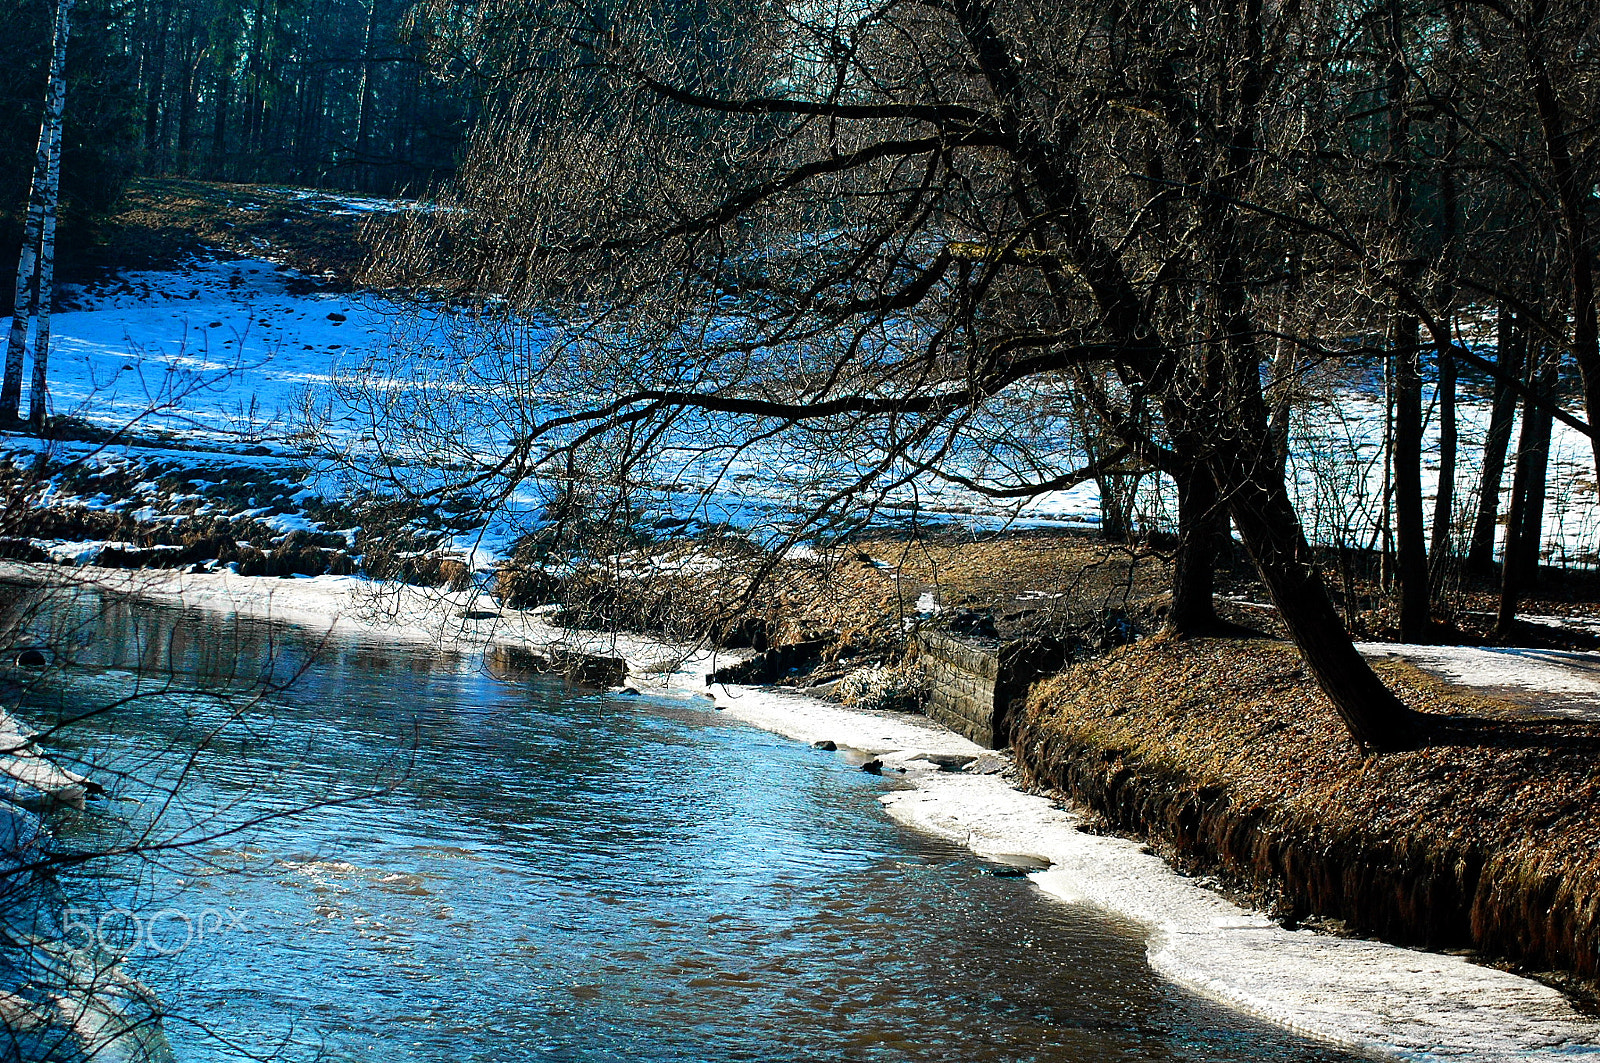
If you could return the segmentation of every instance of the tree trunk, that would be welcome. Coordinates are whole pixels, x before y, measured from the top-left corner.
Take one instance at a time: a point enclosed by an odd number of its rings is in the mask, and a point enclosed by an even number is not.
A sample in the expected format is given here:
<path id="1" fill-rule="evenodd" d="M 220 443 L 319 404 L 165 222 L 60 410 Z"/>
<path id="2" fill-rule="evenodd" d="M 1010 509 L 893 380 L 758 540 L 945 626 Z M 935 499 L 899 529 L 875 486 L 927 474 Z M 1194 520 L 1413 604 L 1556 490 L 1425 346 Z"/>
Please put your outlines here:
<path id="1" fill-rule="evenodd" d="M 1548 407 L 1524 400 L 1522 430 L 1516 461 L 1506 543 L 1503 557 L 1501 593 L 1496 622 L 1496 634 L 1502 637 L 1510 635 L 1523 592 L 1537 580 L 1549 448 L 1553 419 Z M 1548 396 L 1555 383 L 1555 358 L 1545 356 L 1537 373 L 1529 377 L 1539 392 Z"/>
<path id="2" fill-rule="evenodd" d="M 1169 635 L 1183 637 L 1214 631 L 1219 624 L 1214 601 L 1216 560 L 1227 533 L 1226 514 L 1219 501 L 1214 480 L 1204 467 L 1181 468 L 1175 475 L 1178 497 L 1179 543 L 1174 559 L 1171 605 L 1163 632 Z"/>
<path id="3" fill-rule="evenodd" d="M 70 12 L 75 0 L 56 0 L 53 49 L 32 186 L 19 261 L 16 294 L 6 356 L 4 378 L 0 385 L 0 423 L 15 423 L 19 417 L 23 369 L 29 325 L 41 305 L 51 298 L 50 290 L 41 288 L 39 267 L 47 215 L 50 220 L 52 260 L 55 205 L 60 166 L 51 162 L 58 152 L 66 89 L 65 62 L 70 29 Z"/>
<path id="4" fill-rule="evenodd" d="M 1359 745 L 1368 750 L 1393 750 L 1412 747 L 1421 733 L 1417 715 L 1388 690 L 1357 651 L 1320 576 L 1283 481 L 1265 474 L 1270 463 L 1214 459 L 1210 465 L 1240 536 L 1283 621 L 1311 673 Z"/>
<path id="5" fill-rule="evenodd" d="M 1457 398 L 1457 378 L 1455 357 L 1447 346 L 1438 351 L 1437 398 L 1440 428 L 1439 443 L 1439 466 L 1429 548 L 1431 566 L 1438 568 L 1450 554 L 1458 447 Z"/>
<path id="6" fill-rule="evenodd" d="M 1380 512 L 1376 538 L 1379 545 L 1379 559 L 1378 582 L 1381 593 L 1386 594 L 1391 590 L 1394 582 L 1394 482 L 1395 456 L 1395 359 L 1391 356 L 1383 359 L 1384 391 L 1384 431 L 1382 472 L 1383 476 Z"/>
<path id="7" fill-rule="evenodd" d="M 1519 472 L 1526 468 L 1527 485 L 1520 514 L 1520 550 L 1515 560 L 1522 586 L 1529 587 L 1538 584 L 1539 561 L 1543 539 L 1543 524 L 1549 455 L 1553 424 L 1552 414 L 1548 406 L 1542 404 L 1531 413 L 1524 411 L 1525 433 L 1518 458 Z M 1533 383 L 1542 395 L 1553 394 L 1557 382 L 1556 359 L 1550 352 L 1546 352 L 1542 366 Z"/>
<path id="8" fill-rule="evenodd" d="M 29 420 L 35 432 L 42 431 L 46 415 L 48 390 L 48 363 L 51 340 L 51 322 L 54 288 L 55 240 L 58 212 L 63 119 L 66 89 L 64 75 L 55 87 L 50 126 L 50 154 L 46 186 L 45 207 L 38 260 L 37 305 L 37 328 L 33 356 L 33 368 Z"/>
<path id="9" fill-rule="evenodd" d="M 177 172 L 183 176 L 191 176 L 193 172 L 194 146 L 194 126 L 197 103 L 197 76 L 201 55 L 195 32 L 195 15 L 192 9 L 187 14 L 183 37 L 184 43 L 182 57 L 183 80 L 177 127 Z"/>
<path id="10" fill-rule="evenodd" d="M 1393 453 L 1395 497 L 1396 569 L 1400 602 L 1399 617 L 1400 641 L 1421 643 L 1428 635 L 1430 596 L 1421 482 L 1422 422 L 1420 355 L 1418 350 L 1419 324 L 1416 318 L 1402 313 L 1396 319 L 1392 341 L 1396 349 L 1396 415 Z"/>
<path id="11" fill-rule="evenodd" d="M 372 191 L 372 130 L 375 101 L 372 83 L 373 45 L 378 23 L 378 0 L 369 0 L 363 41 L 358 94 L 358 104 L 355 182 L 363 191 Z"/>
<path id="12" fill-rule="evenodd" d="M 231 84 L 226 64 L 220 64 L 213 84 L 214 104 L 211 144 L 211 155 L 208 166 L 208 172 L 213 179 L 221 179 L 225 174 L 225 162 L 228 150 L 227 137 Z"/>
<path id="13" fill-rule="evenodd" d="M 1467 562 L 1468 569 L 1481 574 L 1492 570 L 1497 534 L 1498 505 L 1507 452 L 1516 414 L 1517 397 L 1509 381 L 1522 374 L 1526 347 L 1525 336 L 1509 309 L 1502 307 L 1498 313 L 1496 363 L 1500 373 L 1494 384 L 1491 413 L 1485 439 L 1478 505 Z"/>
<path id="14" fill-rule="evenodd" d="M 146 60 L 141 87 L 145 95 L 144 136 L 143 146 L 148 172 L 160 172 L 164 161 L 164 145 L 162 136 L 166 83 L 168 36 L 171 14 L 169 3 L 156 3 L 150 6 L 157 21 L 154 27 L 146 26 Z"/>

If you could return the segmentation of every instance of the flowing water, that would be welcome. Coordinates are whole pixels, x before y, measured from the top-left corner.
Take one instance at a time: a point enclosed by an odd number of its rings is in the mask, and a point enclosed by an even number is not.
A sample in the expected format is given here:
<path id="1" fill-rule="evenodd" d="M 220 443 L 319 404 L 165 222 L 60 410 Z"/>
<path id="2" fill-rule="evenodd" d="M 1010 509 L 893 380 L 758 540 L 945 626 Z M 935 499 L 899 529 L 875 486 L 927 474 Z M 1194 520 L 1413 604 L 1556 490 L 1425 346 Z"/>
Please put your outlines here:
<path id="1" fill-rule="evenodd" d="M 496 678 L 480 659 L 176 609 L 84 593 L 55 611 L 54 639 L 77 643 L 60 675 L 29 695 L 33 720 L 90 713 L 56 738 L 115 793 L 62 830 L 62 845 L 92 847 L 136 829 L 150 842 L 188 845 L 109 861 L 72 880 L 74 929 L 126 949 L 125 967 L 159 992 L 170 1009 L 167 1031 L 181 1063 L 264 1056 L 395 1062 L 418 1060 L 1046 1060 L 1336 1060 L 1346 1055 L 1223 1010 L 1164 983 L 1148 969 L 1139 927 L 1047 898 L 1024 878 L 888 821 L 875 799 L 897 783 L 857 771 L 848 760 L 722 718 L 705 702 L 616 696 L 526 677 Z M 276 689 L 253 699 L 242 693 L 265 675 Z M 58 621 L 69 614 L 80 624 L 75 640 Z"/>

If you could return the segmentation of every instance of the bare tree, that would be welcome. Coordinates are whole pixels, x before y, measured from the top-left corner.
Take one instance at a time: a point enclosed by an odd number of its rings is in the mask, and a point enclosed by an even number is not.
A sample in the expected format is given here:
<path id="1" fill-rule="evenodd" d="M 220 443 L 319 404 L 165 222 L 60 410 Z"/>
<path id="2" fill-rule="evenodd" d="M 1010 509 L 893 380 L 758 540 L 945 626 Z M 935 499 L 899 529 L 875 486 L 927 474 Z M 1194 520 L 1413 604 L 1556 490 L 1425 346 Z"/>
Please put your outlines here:
<path id="1" fill-rule="evenodd" d="M 42 424 L 44 404 L 43 385 L 50 338 L 49 315 L 54 293 L 55 229 L 59 200 L 62 129 L 67 87 L 65 69 L 71 10 L 76 0 L 56 0 L 52 53 L 42 122 L 17 274 L 15 302 L 0 393 L 0 422 L 11 423 L 18 419 L 27 333 L 37 319 L 38 329 L 35 347 L 33 417 L 36 425 Z"/>
<path id="2" fill-rule="evenodd" d="M 691 451 L 729 461 L 765 446 L 829 467 L 812 520 L 825 520 L 856 498 L 930 476 L 1015 496 L 1060 488 L 1105 469 L 1050 451 L 1024 410 L 1063 409 L 1069 392 L 1117 443 L 1116 461 L 1146 463 L 1188 484 L 1183 511 L 1213 530 L 1219 507 L 1228 513 L 1311 671 L 1360 743 L 1378 749 L 1410 742 L 1417 723 L 1357 654 L 1320 576 L 1287 491 L 1266 366 L 1297 364 L 1274 354 L 1280 340 L 1309 360 L 1354 355 L 1345 326 L 1396 302 L 1437 335 L 1426 288 L 1330 206 L 1312 165 L 1335 124 L 1319 81 L 1336 61 L 1320 43 L 1343 14 L 1338 5 L 1279 7 L 1238 0 L 1182 5 L 998 3 L 958 0 L 946 6 L 896 1 L 868 9 L 817 10 L 727 2 L 693 26 L 676 10 L 647 3 L 484 5 L 517 26 L 524 52 L 447 208 L 413 220 L 381 261 L 392 282 L 495 295 L 542 318 L 540 340 L 485 346 L 460 368 L 467 378 L 515 381 L 526 401 L 497 400 L 497 453 L 447 446 L 470 470 L 444 486 L 512 485 L 584 453 L 616 484 L 659 476 L 662 460 Z M 433 487 L 447 463 L 425 425 L 460 427 L 460 413 L 416 389 L 390 398 L 374 429 L 384 469 L 429 453 Z M 1350 300 L 1353 271 L 1387 296 Z M 1212 532 L 1181 537 L 1187 548 L 1213 550 Z"/>

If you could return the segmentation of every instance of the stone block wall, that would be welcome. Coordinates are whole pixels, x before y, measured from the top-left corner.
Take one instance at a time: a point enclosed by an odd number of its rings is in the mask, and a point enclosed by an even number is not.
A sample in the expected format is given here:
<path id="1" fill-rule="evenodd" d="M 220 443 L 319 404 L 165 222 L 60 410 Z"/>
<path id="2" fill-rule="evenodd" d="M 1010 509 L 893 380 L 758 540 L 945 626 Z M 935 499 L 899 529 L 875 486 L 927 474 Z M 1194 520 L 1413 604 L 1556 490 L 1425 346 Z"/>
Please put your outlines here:
<path id="1" fill-rule="evenodd" d="M 1011 717 L 1014 703 L 1025 696 L 1030 685 L 1037 679 L 1060 670 L 1068 657 L 1064 646 L 1049 639 L 1025 639 L 1002 644 L 995 640 L 957 637 L 943 632 L 918 632 L 916 643 L 929 684 L 928 717 L 987 748 L 1007 748 L 1011 741 Z"/>

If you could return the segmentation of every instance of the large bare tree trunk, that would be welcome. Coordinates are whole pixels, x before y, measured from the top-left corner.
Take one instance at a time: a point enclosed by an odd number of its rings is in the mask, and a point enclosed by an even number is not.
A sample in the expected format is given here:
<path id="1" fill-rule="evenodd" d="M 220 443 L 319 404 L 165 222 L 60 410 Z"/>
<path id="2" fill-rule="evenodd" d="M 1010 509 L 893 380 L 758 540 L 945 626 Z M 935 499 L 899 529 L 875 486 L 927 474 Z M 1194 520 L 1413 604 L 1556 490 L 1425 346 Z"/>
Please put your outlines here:
<path id="1" fill-rule="evenodd" d="M 1396 750 L 1413 746 L 1421 733 L 1419 719 L 1381 681 L 1358 652 L 1322 580 L 1283 481 L 1268 474 L 1268 462 L 1250 462 L 1247 456 L 1233 460 L 1213 459 L 1211 466 L 1236 527 L 1276 608 L 1311 673 L 1359 745 L 1370 750 Z"/>
<path id="2" fill-rule="evenodd" d="M 1468 568 L 1480 574 L 1490 571 L 1493 564 L 1499 502 L 1507 452 L 1515 419 L 1517 396 L 1510 382 L 1522 373 L 1526 344 L 1525 337 L 1511 312 L 1503 306 L 1499 311 L 1497 326 L 1497 368 L 1499 372 L 1494 384 L 1490 421 L 1486 433 L 1477 511 L 1467 561 Z"/>
<path id="3" fill-rule="evenodd" d="M 65 63 L 70 26 L 70 12 L 75 0 L 56 0 L 52 55 L 40 136 L 18 269 L 16 293 L 3 379 L 0 383 L 0 423 L 14 423 L 18 420 L 27 336 L 33 317 L 52 299 L 52 290 L 41 283 L 41 265 L 48 220 L 49 257 L 53 264 L 54 223 L 59 187 L 59 149 L 66 94 Z M 48 342 L 48 324 L 44 340 Z"/>
<path id="4" fill-rule="evenodd" d="M 1179 542 L 1174 560 L 1171 603 L 1164 629 L 1166 634 L 1181 637 L 1215 631 L 1219 625 L 1214 602 L 1216 560 L 1227 533 L 1226 514 L 1219 501 L 1215 484 L 1208 470 L 1200 466 L 1185 466 L 1175 472 L 1179 512 Z"/>

